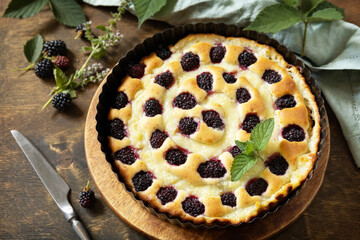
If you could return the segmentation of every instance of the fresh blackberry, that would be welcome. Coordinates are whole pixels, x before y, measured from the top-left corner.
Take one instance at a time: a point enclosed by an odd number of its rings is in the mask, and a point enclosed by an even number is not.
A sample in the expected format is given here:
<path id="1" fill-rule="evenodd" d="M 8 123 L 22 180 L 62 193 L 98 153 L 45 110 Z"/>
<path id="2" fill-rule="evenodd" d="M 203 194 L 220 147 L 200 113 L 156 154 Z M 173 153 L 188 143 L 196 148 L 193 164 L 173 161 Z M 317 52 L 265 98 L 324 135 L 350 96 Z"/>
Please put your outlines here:
<path id="1" fill-rule="evenodd" d="M 182 203 L 182 207 L 184 211 L 185 212 L 194 217 L 195 217 L 205 212 L 205 208 L 204 204 L 199 201 L 197 197 L 193 196 L 189 196 L 191 197 L 187 197 Z"/>
<path id="2" fill-rule="evenodd" d="M 200 164 L 197 169 L 197 171 L 203 179 L 204 178 L 220 178 L 222 177 L 226 174 L 227 170 L 226 169 L 223 165 L 220 160 L 218 160 L 212 159 Z"/>
<path id="3" fill-rule="evenodd" d="M 305 138 L 305 133 L 303 129 L 300 126 L 292 124 L 290 125 L 289 125 L 283 129 L 282 134 L 283 138 L 291 142 L 300 142 L 304 140 Z"/>
<path id="4" fill-rule="evenodd" d="M 245 68 L 246 68 L 251 65 L 255 63 L 257 60 L 256 56 L 252 53 L 248 51 L 244 50 L 239 56 L 238 59 L 240 67 Z"/>
<path id="5" fill-rule="evenodd" d="M 109 135 L 114 138 L 121 140 L 126 136 L 125 126 L 122 120 L 117 118 L 114 118 L 116 119 L 110 121 L 109 124 Z"/>
<path id="6" fill-rule="evenodd" d="M 227 72 L 223 73 L 223 75 L 222 75 L 224 80 L 229 84 L 231 84 L 235 83 L 237 79 L 236 79 L 234 75 L 230 73 L 225 73 Z"/>
<path id="7" fill-rule="evenodd" d="M 281 110 L 285 108 L 291 108 L 296 106 L 296 102 L 294 98 L 295 97 L 289 94 L 287 94 L 279 98 L 275 101 L 275 105 L 277 109 Z"/>
<path id="8" fill-rule="evenodd" d="M 249 92 L 246 88 L 239 88 L 238 90 L 237 88 L 236 94 L 236 98 L 239 103 L 243 103 L 248 102 L 251 98 L 251 96 Z"/>
<path id="9" fill-rule="evenodd" d="M 217 45 L 216 47 L 212 47 L 210 51 L 210 58 L 213 63 L 220 63 L 224 57 L 226 50 L 226 48 L 225 47 L 221 45 Z"/>
<path id="10" fill-rule="evenodd" d="M 155 83 L 159 84 L 159 85 L 164 87 L 168 89 L 169 88 L 171 87 L 174 82 L 174 78 L 172 73 L 169 71 L 167 71 L 160 74 L 155 77 Z"/>
<path id="11" fill-rule="evenodd" d="M 95 195 L 93 191 L 89 189 L 89 180 L 86 186 L 82 192 L 81 191 L 78 197 L 80 205 L 85 208 L 91 208 L 95 201 Z"/>
<path id="12" fill-rule="evenodd" d="M 186 162 L 187 158 L 187 154 L 183 151 L 179 149 L 171 149 L 167 151 L 165 155 L 165 159 L 169 164 L 178 166 L 183 164 Z"/>
<path id="13" fill-rule="evenodd" d="M 112 105 L 113 108 L 120 109 L 125 107 L 128 103 L 129 102 L 128 99 L 127 95 L 123 91 L 119 91 L 121 92 L 118 92 L 115 98 L 115 100 L 113 104 Z"/>
<path id="14" fill-rule="evenodd" d="M 190 135 L 196 131 L 198 126 L 198 124 L 193 118 L 189 117 L 183 117 L 179 122 L 179 129 L 182 134 L 186 135 Z"/>
<path id="15" fill-rule="evenodd" d="M 233 193 L 229 192 L 230 193 L 225 193 L 220 196 L 221 197 L 221 201 L 223 205 L 226 205 L 231 207 L 235 207 L 237 204 L 237 199 L 235 195 Z"/>
<path id="16" fill-rule="evenodd" d="M 81 37 L 83 39 L 85 39 L 85 34 L 86 30 L 84 22 L 83 24 L 79 24 L 76 28 L 76 30 L 75 30 L 77 34 L 76 38 Z"/>
<path id="17" fill-rule="evenodd" d="M 240 149 L 236 146 L 234 146 L 228 151 L 232 154 L 233 158 L 234 158 L 241 153 L 242 153 L 241 149 Z"/>
<path id="18" fill-rule="evenodd" d="M 152 134 L 150 140 L 151 147 L 155 149 L 160 148 L 168 136 L 166 133 L 161 131 L 157 129 Z"/>
<path id="19" fill-rule="evenodd" d="M 129 146 L 126 147 L 119 150 L 114 153 L 114 159 L 117 160 L 118 160 L 124 164 L 128 165 L 132 165 L 136 160 L 139 156 L 138 155 L 135 151 L 133 147 Z"/>
<path id="20" fill-rule="evenodd" d="M 248 133 L 251 133 L 252 129 L 258 124 L 260 123 L 260 121 L 259 117 L 255 114 L 247 114 L 244 120 L 242 125 L 242 129 Z"/>
<path id="21" fill-rule="evenodd" d="M 245 188 L 249 195 L 252 196 L 256 195 L 260 195 L 264 192 L 265 192 L 268 186 L 268 183 L 262 178 L 255 178 L 253 179 L 252 179 L 246 183 Z"/>
<path id="22" fill-rule="evenodd" d="M 173 101 L 174 108 L 175 107 L 177 107 L 183 109 L 190 109 L 194 108 L 197 104 L 195 97 L 189 93 L 185 92 L 187 93 L 182 93 L 177 96 Z"/>
<path id="23" fill-rule="evenodd" d="M 267 158 L 267 159 L 264 163 L 265 167 L 269 167 L 269 169 L 273 174 L 278 175 L 283 175 L 285 174 L 287 170 L 289 165 L 288 163 L 280 153 L 275 153 L 273 154 Z"/>
<path id="24" fill-rule="evenodd" d="M 157 48 L 156 53 L 156 55 L 163 60 L 165 60 L 169 58 L 170 58 L 170 57 L 172 53 L 169 49 L 170 48 L 164 47 L 161 45 Z"/>
<path id="25" fill-rule="evenodd" d="M 153 117 L 159 114 L 162 114 L 162 107 L 158 100 L 157 100 L 153 98 L 151 99 L 150 99 L 145 103 L 144 108 L 145 115 L 149 117 Z"/>
<path id="26" fill-rule="evenodd" d="M 208 126 L 212 128 L 216 128 L 221 129 L 224 127 L 224 124 L 218 112 L 217 112 L 213 110 L 209 110 L 207 111 L 203 111 L 202 114 L 203 120 L 207 125 Z"/>
<path id="27" fill-rule="evenodd" d="M 212 89 L 213 81 L 213 77 L 211 73 L 207 72 L 204 72 L 199 75 L 198 75 L 196 79 L 197 79 L 197 84 L 199 87 L 207 92 L 211 91 Z"/>
<path id="28" fill-rule="evenodd" d="M 146 65 L 142 63 L 129 63 L 127 71 L 129 76 L 133 78 L 139 78 L 139 79 L 143 77 L 144 75 Z"/>
<path id="29" fill-rule="evenodd" d="M 72 101 L 69 93 L 61 93 L 63 92 L 56 94 L 52 99 L 52 103 L 54 108 L 59 109 L 57 110 L 62 111 L 67 110 L 71 103 L 71 101 Z"/>
<path id="30" fill-rule="evenodd" d="M 276 83 L 282 80 L 282 76 L 277 72 L 273 70 L 265 70 L 265 72 L 263 74 L 262 79 L 266 82 L 270 84 Z"/>
<path id="31" fill-rule="evenodd" d="M 156 195 L 159 200 L 160 200 L 162 205 L 164 205 L 170 202 L 174 201 L 177 196 L 177 191 L 171 186 L 167 186 L 169 187 L 161 187 L 158 191 Z"/>
<path id="32" fill-rule="evenodd" d="M 180 62 L 182 67 L 184 71 L 190 71 L 194 70 L 198 68 L 200 63 L 200 59 L 198 55 L 191 52 L 187 52 L 181 59 Z"/>
<path id="33" fill-rule="evenodd" d="M 44 43 L 43 48 L 43 50 L 49 57 L 54 56 L 60 55 L 64 56 L 66 54 L 66 50 L 67 50 L 65 42 L 61 40 L 51 40 L 53 41 L 48 41 Z"/>
<path id="34" fill-rule="evenodd" d="M 152 184 L 153 180 L 153 176 L 152 173 L 143 171 L 139 171 L 141 172 L 136 173 L 132 179 L 132 183 L 134 187 L 136 192 L 144 191 L 149 188 Z"/>
<path id="35" fill-rule="evenodd" d="M 69 67 L 70 63 L 69 59 L 65 56 L 57 56 L 55 60 L 54 61 L 54 65 L 60 68 L 61 69 L 65 69 Z"/>
<path id="36" fill-rule="evenodd" d="M 35 69 L 35 73 L 38 77 L 43 79 L 51 77 L 53 74 L 53 69 L 54 65 L 51 60 L 47 59 L 42 59 L 41 61 L 37 63 Z"/>

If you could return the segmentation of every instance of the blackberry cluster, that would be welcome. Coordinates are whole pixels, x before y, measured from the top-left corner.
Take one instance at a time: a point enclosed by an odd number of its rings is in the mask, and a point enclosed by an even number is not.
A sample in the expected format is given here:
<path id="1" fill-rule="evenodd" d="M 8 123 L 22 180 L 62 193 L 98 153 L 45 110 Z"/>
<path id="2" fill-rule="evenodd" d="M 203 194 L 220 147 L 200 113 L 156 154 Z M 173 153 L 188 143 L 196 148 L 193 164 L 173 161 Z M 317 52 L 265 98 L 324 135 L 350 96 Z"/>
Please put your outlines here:
<path id="1" fill-rule="evenodd" d="M 63 111 L 68 109 L 72 101 L 69 93 L 61 93 L 63 92 L 56 94 L 52 99 L 52 101 L 53 107 L 60 111 Z"/>
<path id="2" fill-rule="evenodd" d="M 161 147 L 163 143 L 166 139 L 169 136 L 164 132 L 163 132 L 157 129 L 152 134 L 150 139 L 150 143 L 152 147 L 152 148 L 156 149 Z"/>
<path id="3" fill-rule="evenodd" d="M 54 65 L 51 60 L 47 59 L 42 59 L 41 61 L 37 63 L 35 69 L 35 73 L 38 77 L 43 79 L 51 77 L 53 73 L 53 69 Z"/>
<path id="4" fill-rule="evenodd" d="M 159 84 L 159 85 L 164 87 L 168 89 L 170 87 L 171 87 L 174 81 L 174 78 L 171 72 L 169 71 L 167 71 L 160 74 L 155 77 L 155 83 Z"/>
<path id="5" fill-rule="evenodd" d="M 241 67 L 246 68 L 251 65 L 255 63 L 257 60 L 256 56 L 252 53 L 248 51 L 245 50 L 240 54 L 238 58 L 239 64 Z"/>
<path id="6" fill-rule="evenodd" d="M 289 165 L 288 163 L 280 153 L 275 153 L 268 157 L 267 160 L 264 162 L 265 166 L 265 167 L 269 167 L 269 169 L 273 174 L 278 175 L 283 175 L 285 174 L 287 170 Z"/>
<path id="7" fill-rule="evenodd" d="M 169 49 L 170 48 L 165 47 L 164 48 L 161 44 L 156 51 L 156 55 L 163 60 L 165 60 L 169 58 L 170 58 L 170 57 L 172 53 Z"/>
<path id="8" fill-rule="evenodd" d="M 249 92 L 246 88 L 239 88 L 238 90 L 237 88 L 236 94 L 236 98 L 239 103 L 243 103 L 248 102 L 251 98 L 251 96 Z"/>
<path id="9" fill-rule="evenodd" d="M 65 56 L 57 56 L 55 60 L 54 59 L 54 64 L 61 69 L 65 69 L 69 67 L 70 63 L 69 59 Z"/>
<path id="10" fill-rule="evenodd" d="M 198 55 L 191 52 L 187 52 L 181 59 L 180 62 L 182 67 L 184 71 L 190 71 L 194 70 L 198 68 L 200 63 L 200 59 Z"/>
<path id="11" fill-rule="evenodd" d="M 198 126 L 198 124 L 193 118 L 189 117 L 183 117 L 179 122 L 179 129 L 182 134 L 186 135 L 190 135 L 196 131 Z"/>
<path id="12" fill-rule="evenodd" d="M 115 98 L 115 100 L 112 106 L 113 108 L 120 109 L 125 107 L 128 103 L 128 98 L 126 94 L 122 91 L 118 92 Z"/>
<path id="13" fill-rule="evenodd" d="M 114 153 L 114 157 L 115 159 L 120 161 L 124 164 L 131 165 L 135 162 L 138 157 L 137 153 L 135 153 L 134 148 L 129 146 L 126 147 L 119 150 Z"/>
<path id="14" fill-rule="evenodd" d="M 245 188 L 246 190 L 249 194 L 251 196 L 259 195 L 259 196 L 264 192 L 265 192 L 268 186 L 268 183 L 262 178 L 253 178 L 255 179 L 251 179 L 246 185 Z"/>
<path id="15" fill-rule="evenodd" d="M 142 63 L 129 63 L 127 71 L 129 76 L 133 78 L 140 78 L 138 79 L 143 78 L 146 65 Z"/>
<path id="16" fill-rule="evenodd" d="M 91 208 L 93 204 L 95 201 L 95 195 L 93 191 L 89 189 L 89 181 L 88 183 L 84 190 L 81 192 L 80 193 L 78 197 L 80 205 L 85 208 Z"/>
<path id="17" fill-rule="evenodd" d="M 187 93 L 182 93 L 180 94 L 174 99 L 173 104 L 176 107 L 183 109 L 190 109 L 194 108 L 197 104 L 195 97 L 189 93 L 185 92 Z"/>
<path id="18" fill-rule="evenodd" d="M 211 91 L 212 90 L 213 82 L 213 77 L 211 73 L 207 72 L 204 72 L 199 75 L 198 75 L 196 79 L 197 79 L 197 84 L 199 87 L 207 92 Z"/>
<path id="19" fill-rule="evenodd" d="M 266 82 L 270 84 L 276 83 L 282 80 L 282 79 L 281 75 L 277 72 L 273 70 L 265 70 L 265 72 L 263 74 L 262 79 Z"/>
<path id="20" fill-rule="evenodd" d="M 237 199 L 235 195 L 233 193 L 229 192 L 230 193 L 225 193 L 220 196 L 221 197 L 221 201 L 223 205 L 226 205 L 231 207 L 235 207 L 237 204 Z"/>
<path id="21" fill-rule="evenodd" d="M 183 164 L 186 162 L 187 158 L 187 154 L 186 154 L 182 151 L 179 149 L 171 149 L 167 151 L 165 155 L 165 159 L 169 164 L 178 166 Z"/>
<path id="22" fill-rule="evenodd" d="M 189 196 L 191 197 L 187 197 L 182 203 L 182 207 L 184 211 L 185 212 L 194 217 L 204 213 L 205 211 L 205 206 L 199 201 L 197 197 L 193 196 Z"/>
<path id="23" fill-rule="evenodd" d="M 232 154 L 233 158 L 234 158 L 241 153 L 242 153 L 241 149 L 240 149 L 236 146 L 234 146 L 228 151 Z"/>
<path id="24" fill-rule="evenodd" d="M 149 188 L 152 184 L 153 180 L 153 175 L 149 172 L 141 171 L 137 173 L 136 173 L 132 179 L 132 183 L 134 187 L 136 192 L 144 191 Z"/>
<path id="25" fill-rule="evenodd" d="M 114 138 L 121 140 L 126 136 L 125 126 L 122 120 L 117 118 L 115 119 L 110 121 L 109 124 L 109 135 Z"/>
<path id="26" fill-rule="evenodd" d="M 260 123 L 260 121 L 259 117 L 255 114 L 247 114 L 243 122 L 242 127 L 243 130 L 249 133 L 251 133 L 252 129 L 258 124 Z"/>
<path id="27" fill-rule="evenodd" d="M 77 26 L 75 32 L 76 30 L 77 36 L 78 36 L 82 38 L 83 39 L 85 39 L 85 34 L 86 30 L 84 22 L 83 24 L 81 24 Z"/>
<path id="28" fill-rule="evenodd" d="M 212 128 L 216 128 L 221 129 L 224 127 L 224 124 L 220 116 L 216 111 L 212 110 L 207 110 L 209 111 L 203 111 L 202 114 L 203 120 L 207 125 L 208 126 Z"/>
<path id="29" fill-rule="evenodd" d="M 53 56 L 61 55 L 65 55 L 67 49 L 66 46 L 65 42 L 61 40 L 51 40 L 53 41 L 48 41 L 44 43 L 43 47 L 43 51 L 50 57 Z"/>
<path id="30" fill-rule="evenodd" d="M 236 82 L 236 79 L 234 75 L 230 73 L 223 73 L 223 75 L 222 75 L 224 80 L 229 84 L 232 84 Z"/>
<path id="31" fill-rule="evenodd" d="M 227 49 L 223 46 L 221 45 L 217 45 L 219 46 L 213 47 L 211 48 L 210 53 L 210 58 L 213 63 L 220 63 L 224 57 L 226 50 Z"/>
<path id="32" fill-rule="evenodd" d="M 282 134 L 283 138 L 291 142 L 300 142 L 304 140 L 305 138 L 305 133 L 303 129 L 300 126 L 296 125 L 292 125 L 294 124 L 290 125 L 289 125 L 283 129 Z"/>
<path id="33" fill-rule="evenodd" d="M 152 98 L 147 101 L 144 106 L 145 115 L 149 117 L 153 117 L 159 114 L 162 114 L 162 107 L 158 100 Z"/>
<path id="34" fill-rule="evenodd" d="M 275 101 L 275 105 L 277 109 L 281 110 L 285 108 L 291 108 L 296 106 L 296 102 L 294 98 L 295 97 L 289 94 L 287 94 L 279 98 Z"/>
<path id="35" fill-rule="evenodd" d="M 162 205 L 164 205 L 170 202 L 174 201 L 177 196 L 177 191 L 172 187 L 161 187 L 158 191 L 156 195 L 159 200 L 160 200 Z"/>
<path id="36" fill-rule="evenodd" d="M 197 170 L 197 171 L 203 179 L 204 178 L 219 178 L 223 177 L 226 173 L 227 171 L 225 167 L 223 165 L 220 160 L 209 160 L 205 162 L 200 164 Z"/>

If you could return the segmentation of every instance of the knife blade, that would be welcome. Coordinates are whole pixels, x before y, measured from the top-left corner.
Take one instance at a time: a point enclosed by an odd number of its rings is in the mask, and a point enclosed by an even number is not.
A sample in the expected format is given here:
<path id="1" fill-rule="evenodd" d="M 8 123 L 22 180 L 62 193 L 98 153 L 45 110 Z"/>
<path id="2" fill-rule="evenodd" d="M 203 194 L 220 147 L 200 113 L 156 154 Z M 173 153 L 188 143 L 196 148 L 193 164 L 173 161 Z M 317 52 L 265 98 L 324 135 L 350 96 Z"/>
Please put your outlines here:
<path id="1" fill-rule="evenodd" d="M 56 171 L 52 166 L 36 147 L 24 136 L 20 132 L 16 130 L 11 130 L 11 132 L 16 141 L 34 169 L 53 199 L 64 215 L 66 219 L 72 226 L 75 232 L 76 232 L 80 239 L 87 240 L 91 239 L 88 233 L 82 223 L 78 220 L 75 212 L 68 200 L 68 195 L 70 191 L 70 188 L 60 175 Z"/>

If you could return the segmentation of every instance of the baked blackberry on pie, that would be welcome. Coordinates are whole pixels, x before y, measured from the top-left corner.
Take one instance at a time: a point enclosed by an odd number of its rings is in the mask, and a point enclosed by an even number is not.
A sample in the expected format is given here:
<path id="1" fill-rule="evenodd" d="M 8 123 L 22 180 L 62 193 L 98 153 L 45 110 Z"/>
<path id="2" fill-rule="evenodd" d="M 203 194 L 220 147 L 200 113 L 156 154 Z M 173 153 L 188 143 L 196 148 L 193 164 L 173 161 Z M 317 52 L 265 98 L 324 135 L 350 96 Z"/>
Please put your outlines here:
<path id="1" fill-rule="evenodd" d="M 182 39 L 172 46 L 166 47 L 160 46 L 158 50 L 145 57 L 138 63 L 131 63 L 128 67 L 128 73 L 117 90 L 108 115 L 108 142 L 114 163 L 125 183 L 140 199 L 159 211 L 182 220 L 198 224 L 228 223 L 237 224 L 250 221 L 254 217 L 276 205 L 290 193 L 302 184 L 312 170 L 316 160 L 320 138 L 320 115 L 315 99 L 299 70 L 285 61 L 282 55 L 273 48 L 245 38 L 237 37 L 225 37 L 213 34 L 192 34 Z M 238 181 L 231 181 L 230 171 L 233 160 L 241 151 L 235 144 L 235 139 L 245 143 L 249 138 L 252 130 L 259 122 L 274 117 L 275 127 L 269 142 L 261 154 L 263 161 L 259 161 Z"/>

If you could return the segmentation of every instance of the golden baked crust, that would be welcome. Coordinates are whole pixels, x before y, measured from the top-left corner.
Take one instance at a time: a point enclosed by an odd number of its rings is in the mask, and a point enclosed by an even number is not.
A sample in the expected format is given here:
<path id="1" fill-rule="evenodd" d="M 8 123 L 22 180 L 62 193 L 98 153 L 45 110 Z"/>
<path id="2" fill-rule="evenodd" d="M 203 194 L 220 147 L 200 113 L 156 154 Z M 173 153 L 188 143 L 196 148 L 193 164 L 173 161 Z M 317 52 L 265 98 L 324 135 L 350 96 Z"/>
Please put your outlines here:
<path id="1" fill-rule="evenodd" d="M 138 197 L 160 212 L 197 224 L 227 223 L 236 224 L 249 221 L 256 216 L 274 206 L 292 191 L 301 185 L 311 171 L 316 160 L 320 138 L 320 114 L 314 97 L 299 70 L 286 62 L 282 56 L 273 48 L 244 38 L 226 37 L 213 34 L 191 34 L 169 47 L 172 53 L 169 59 L 161 60 L 154 52 L 140 61 L 145 65 L 144 75 L 139 79 L 126 76 L 118 91 L 126 94 L 129 103 L 118 109 L 112 107 L 108 115 L 109 122 L 119 118 L 123 122 L 126 135 L 119 138 L 109 136 L 109 146 L 114 157 L 115 164 L 126 183 Z M 272 136 L 267 146 L 261 153 L 262 159 L 267 159 L 274 154 L 280 154 L 288 164 L 285 174 L 274 174 L 262 161 L 258 161 L 239 181 L 230 182 L 230 169 L 234 158 L 228 149 L 234 146 L 234 140 L 247 141 L 251 134 L 242 129 L 243 122 L 248 114 L 256 114 L 261 121 L 268 118 L 274 118 L 275 126 Z M 218 159 L 226 170 L 222 177 L 202 177 L 198 169 L 201 163 Z M 204 205 L 204 211 L 196 216 L 184 212 L 183 201 L 190 196 L 195 197 Z M 282 132 L 285 127 L 298 125 L 305 132 L 305 139 L 301 141 L 291 141 L 284 139 Z M 197 105 L 190 109 L 183 109 L 174 106 L 173 100 L 181 93 L 189 93 L 196 99 Z M 191 71 L 184 71 L 180 62 L 183 55 L 190 52 L 199 56 L 201 66 Z M 133 176 L 142 171 L 151 173 L 152 181 L 148 188 L 135 191 Z M 206 110 L 215 110 L 223 121 L 223 127 L 210 127 L 203 120 L 202 114 Z M 250 195 L 246 187 L 250 180 L 261 178 L 267 182 L 266 190 L 259 195 Z M 186 161 L 179 165 L 170 164 L 166 159 L 166 153 L 171 149 L 180 149 L 186 154 Z M 196 132 L 189 134 L 182 134 L 179 128 L 180 119 L 191 117 L 197 122 Z M 176 198 L 164 205 L 157 196 L 160 188 L 170 186 L 177 191 Z M 151 116 L 144 115 L 144 105 L 150 99 L 155 99 L 161 104 L 162 114 Z M 204 72 L 211 73 L 213 80 L 211 92 L 198 87 L 197 76 Z M 209 53 L 211 49 L 219 44 L 227 49 L 221 63 L 212 63 Z M 287 94 L 293 96 L 296 102 L 296 106 L 280 109 L 275 106 L 275 100 Z M 174 78 L 174 82 L 168 89 L 154 82 L 157 75 L 169 71 Z M 153 148 L 150 142 L 151 135 L 158 130 L 169 135 L 159 148 Z M 238 57 L 245 51 L 251 52 L 256 58 L 256 62 L 247 67 L 240 67 Z M 132 162 L 122 162 L 115 155 L 125 148 L 131 149 L 136 159 Z M 266 70 L 271 70 L 281 75 L 281 80 L 270 84 L 262 79 Z M 246 88 L 252 97 L 243 104 L 237 100 L 236 91 L 240 88 Z M 220 195 L 232 192 L 236 198 L 236 206 L 223 205 Z M 224 72 L 234 74 L 236 83 L 227 83 L 222 76 Z"/>

